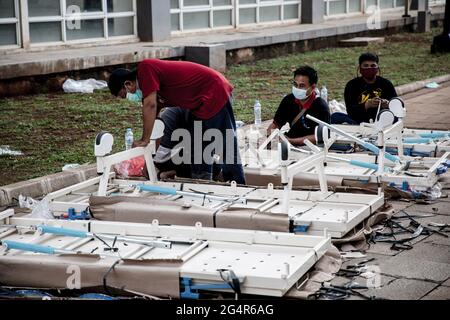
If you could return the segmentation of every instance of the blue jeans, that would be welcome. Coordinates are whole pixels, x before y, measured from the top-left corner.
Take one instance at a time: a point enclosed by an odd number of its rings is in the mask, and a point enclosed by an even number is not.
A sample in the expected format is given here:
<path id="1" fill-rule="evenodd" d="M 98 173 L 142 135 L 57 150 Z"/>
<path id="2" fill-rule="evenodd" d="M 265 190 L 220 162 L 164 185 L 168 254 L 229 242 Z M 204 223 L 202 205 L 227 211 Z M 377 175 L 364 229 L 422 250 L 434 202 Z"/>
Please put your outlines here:
<path id="1" fill-rule="evenodd" d="M 344 124 L 355 125 L 359 125 L 359 123 L 354 120 L 347 115 L 348 114 L 340 113 L 339 112 L 331 115 L 331 124 Z"/>
<path id="2" fill-rule="evenodd" d="M 206 120 L 202 120 L 202 153 L 211 142 L 203 141 L 203 134 L 210 129 L 217 129 L 222 133 L 223 143 L 223 150 L 215 150 L 221 158 L 221 162 L 220 163 L 225 181 L 234 181 L 239 184 L 244 185 L 246 184 L 245 177 L 240 157 L 236 131 L 236 126 L 234 114 L 232 106 L 231 98 L 220 112 L 210 119 Z M 191 153 L 192 163 L 192 177 L 195 179 L 212 180 L 213 176 L 213 168 L 212 161 L 205 162 L 203 158 L 201 164 L 196 163 L 194 160 L 195 151 Z M 191 136 L 195 139 L 199 139 L 195 136 L 193 126 L 190 128 Z M 231 155 L 227 153 L 227 149 L 233 149 L 234 153 Z M 233 143 L 233 148 L 226 148 L 229 143 Z M 211 154 L 207 154 L 208 160 L 212 159 L 213 155 Z M 194 145 L 200 141 L 194 141 Z M 227 129 L 229 134 L 227 140 Z M 200 150 L 197 146 L 197 152 Z M 195 146 L 191 147 L 195 150 Z"/>

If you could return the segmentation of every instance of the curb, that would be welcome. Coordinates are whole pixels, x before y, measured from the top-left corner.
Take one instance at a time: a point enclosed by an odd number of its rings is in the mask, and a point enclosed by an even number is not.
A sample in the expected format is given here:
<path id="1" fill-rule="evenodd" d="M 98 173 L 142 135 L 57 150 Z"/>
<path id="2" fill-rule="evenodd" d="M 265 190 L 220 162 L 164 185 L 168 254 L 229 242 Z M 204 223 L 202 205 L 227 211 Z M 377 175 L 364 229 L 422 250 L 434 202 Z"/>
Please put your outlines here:
<path id="1" fill-rule="evenodd" d="M 439 84 L 450 81 L 450 74 L 446 75 L 445 75 L 432 78 L 420 81 L 414 82 L 409 84 L 403 85 L 396 87 L 397 95 L 402 96 L 410 93 L 415 92 L 421 89 L 424 89 L 427 84 L 431 82 L 435 82 Z"/>

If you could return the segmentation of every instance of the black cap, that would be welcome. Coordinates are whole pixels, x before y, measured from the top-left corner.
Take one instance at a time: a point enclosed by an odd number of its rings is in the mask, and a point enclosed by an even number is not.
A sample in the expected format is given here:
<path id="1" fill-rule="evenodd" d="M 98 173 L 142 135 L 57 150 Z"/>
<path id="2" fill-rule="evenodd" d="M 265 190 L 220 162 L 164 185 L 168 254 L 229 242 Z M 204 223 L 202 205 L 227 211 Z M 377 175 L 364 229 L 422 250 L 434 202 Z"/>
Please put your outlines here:
<path id="1" fill-rule="evenodd" d="M 123 88 L 125 82 L 129 80 L 131 81 L 135 81 L 136 79 L 136 73 L 127 69 L 120 68 L 113 71 L 109 78 L 108 85 L 110 91 L 114 96 L 118 96 L 119 91 Z"/>

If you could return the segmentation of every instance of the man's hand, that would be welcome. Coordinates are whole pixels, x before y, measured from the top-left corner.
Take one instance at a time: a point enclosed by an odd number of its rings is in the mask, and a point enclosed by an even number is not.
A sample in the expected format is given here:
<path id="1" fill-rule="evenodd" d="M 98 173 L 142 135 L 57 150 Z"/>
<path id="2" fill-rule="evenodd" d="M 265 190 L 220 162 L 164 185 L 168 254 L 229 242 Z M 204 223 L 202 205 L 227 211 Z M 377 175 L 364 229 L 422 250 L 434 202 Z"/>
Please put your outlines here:
<path id="1" fill-rule="evenodd" d="M 384 109 L 388 109 L 389 107 L 389 102 L 391 101 L 384 99 L 381 100 L 382 106 L 380 106 Z"/>
<path id="2" fill-rule="evenodd" d="M 378 97 L 374 97 L 376 98 L 370 99 L 368 100 L 365 105 L 366 110 L 373 108 L 378 108 L 379 105 L 381 101 L 383 100 Z"/>
<path id="3" fill-rule="evenodd" d="M 290 138 L 286 137 L 290 144 L 291 144 L 294 146 L 304 146 L 305 144 L 305 140 L 308 140 L 314 144 L 318 143 L 317 142 L 315 136 L 316 135 L 311 135 L 307 136 L 298 138 Z"/>
<path id="4" fill-rule="evenodd" d="M 272 123 L 269 127 L 267 131 L 267 137 L 269 137 L 272 133 L 274 130 L 279 129 L 278 125 L 274 122 L 272 122 Z"/>
<path id="5" fill-rule="evenodd" d="M 146 147 L 149 143 L 149 142 L 141 140 L 137 140 L 139 141 L 134 141 L 133 146 L 133 148 L 142 147 Z"/>

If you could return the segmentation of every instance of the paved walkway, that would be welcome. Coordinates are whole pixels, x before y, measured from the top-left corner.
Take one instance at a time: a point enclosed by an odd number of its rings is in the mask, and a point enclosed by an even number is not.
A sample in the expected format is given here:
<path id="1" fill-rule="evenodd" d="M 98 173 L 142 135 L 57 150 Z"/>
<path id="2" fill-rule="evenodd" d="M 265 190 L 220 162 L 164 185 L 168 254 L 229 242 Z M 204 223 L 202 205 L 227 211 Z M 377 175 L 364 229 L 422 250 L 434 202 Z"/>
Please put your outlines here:
<path id="1" fill-rule="evenodd" d="M 406 119 L 406 127 L 410 128 L 423 129 L 450 130 L 450 82 L 446 82 L 438 89 L 424 89 L 411 94 L 406 95 L 403 97 L 405 101 L 408 113 Z"/>
<path id="2" fill-rule="evenodd" d="M 345 262 L 343 268 L 349 269 L 360 262 L 370 259 L 375 259 L 367 264 L 373 270 L 377 267 L 381 276 L 381 287 L 362 290 L 356 290 L 368 297 L 374 297 L 378 299 L 399 300 L 450 300 L 450 239 L 438 234 L 423 235 L 411 242 L 413 249 L 396 251 L 391 250 L 391 243 L 374 243 L 365 253 L 367 257 L 360 259 L 353 259 Z M 390 203 L 398 210 L 403 209 L 417 221 L 426 227 L 431 223 L 450 224 L 450 201 L 447 197 L 433 204 L 425 205 L 395 201 Z M 364 286 L 375 282 L 359 276 L 353 277 L 345 277 L 339 276 L 332 281 L 332 285 L 343 286 L 353 281 Z M 396 221 L 408 227 L 409 219 L 401 219 Z M 350 300 L 359 300 L 364 298 L 351 295 Z M 405 212 L 399 212 L 395 216 L 404 218 Z"/>
<path id="3" fill-rule="evenodd" d="M 356 290 L 368 297 L 374 297 L 378 299 L 401 300 L 450 300 L 450 238 L 437 234 L 423 235 L 411 242 L 412 246 L 410 250 L 391 251 L 391 244 L 385 243 L 372 244 L 365 253 L 366 257 L 362 259 L 353 259 L 344 263 L 344 268 L 348 268 L 364 260 L 375 259 L 366 265 L 378 267 L 381 274 L 381 287 L 377 289 Z M 403 96 L 408 110 L 406 124 L 408 128 L 416 128 L 450 130 L 450 81 L 441 85 L 440 89 L 425 89 Z M 449 190 L 443 190 L 447 196 L 431 204 L 417 204 L 413 202 L 389 201 L 397 211 L 396 217 L 404 217 L 405 213 L 400 210 L 405 210 L 407 214 L 414 216 L 414 219 L 426 227 L 431 223 L 450 224 L 450 209 Z M 351 277 L 340 277 L 333 279 L 332 284 L 342 286 L 354 281 L 363 286 L 372 283 L 361 276 Z M 396 221 L 408 226 L 410 219 L 401 219 Z M 350 300 L 359 300 L 363 298 L 351 295 Z"/>

